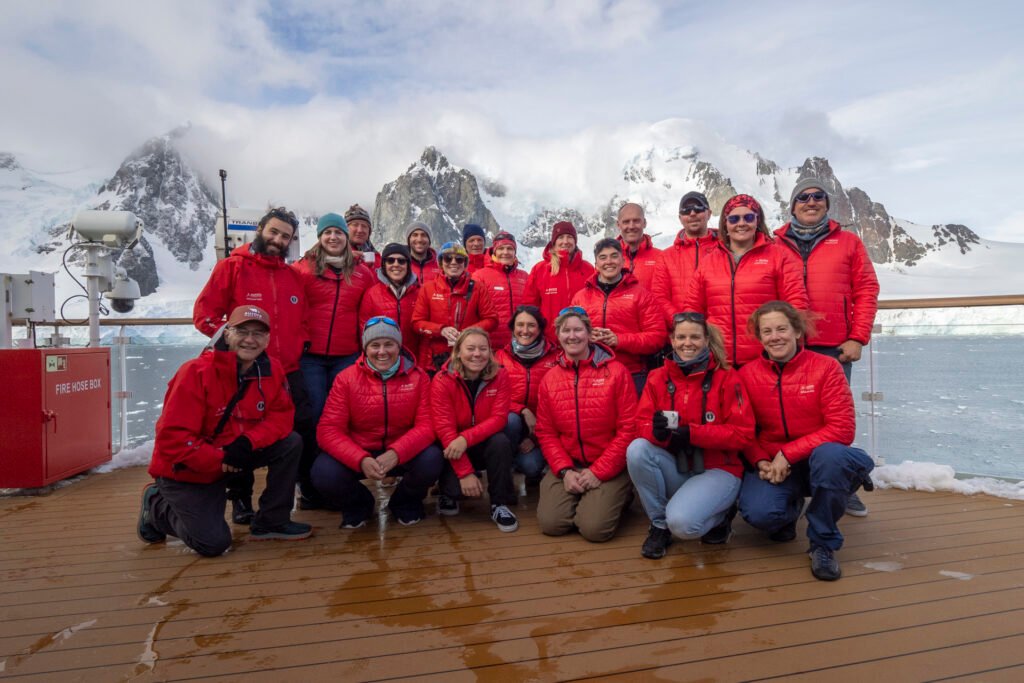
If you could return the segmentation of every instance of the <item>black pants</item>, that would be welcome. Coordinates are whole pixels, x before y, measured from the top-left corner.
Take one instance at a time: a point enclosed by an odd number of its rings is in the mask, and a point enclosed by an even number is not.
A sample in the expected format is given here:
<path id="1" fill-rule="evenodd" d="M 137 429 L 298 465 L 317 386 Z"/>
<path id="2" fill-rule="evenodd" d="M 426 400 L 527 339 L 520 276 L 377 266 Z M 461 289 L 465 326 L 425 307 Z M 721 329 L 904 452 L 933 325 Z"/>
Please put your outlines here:
<path id="1" fill-rule="evenodd" d="M 513 446 L 507 436 L 502 432 L 498 432 L 483 442 L 468 449 L 462 457 L 469 458 L 475 470 L 486 470 L 488 482 L 488 494 L 492 505 L 514 505 L 517 501 L 512 478 L 512 467 L 514 460 Z M 439 479 L 439 487 L 442 494 L 457 500 L 462 497 L 459 479 L 450 462 L 446 460 Z"/>
<path id="2" fill-rule="evenodd" d="M 230 545 L 232 537 L 224 518 L 227 499 L 225 481 L 218 481 L 208 484 L 183 482 L 159 477 L 156 481 L 158 493 L 152 497 L 150 509 L 151 523 L 163 533 L 178 537 L 189 547 L 205 557 L 221 555 Z M 295 479 L 302 445 L 300 437 L 293 432 L 285 438 L 253 453 L 252 469 L 268 467 L 267 483 L 259 501 L 259 508 L 252 523 L 253 528 L 271 529 L 284 525 L 289 521 L 293 503 Z M 228 475 L 226 479 L 243 475 L 252 478 L 252 470 Z"/>
<path id="3" fill-rule="evenodd" d="M 304 496 L 315 499 L 315 490 L 310 481 L 310 470 L 318 452 L 316 441 L 316 422 L 313 416 L 313 410 L 301 370 L 297 370 L 287 375 L 289 392 L 295 407 L 295 414 L 293 422 L 293 430 L 302 440 L 302 449 L 297 478 Z M 225 482 L 228 499 L 251 499 L 253 492 L 254 478 L 251 472 L 243 472 L 228 478 Z"/>

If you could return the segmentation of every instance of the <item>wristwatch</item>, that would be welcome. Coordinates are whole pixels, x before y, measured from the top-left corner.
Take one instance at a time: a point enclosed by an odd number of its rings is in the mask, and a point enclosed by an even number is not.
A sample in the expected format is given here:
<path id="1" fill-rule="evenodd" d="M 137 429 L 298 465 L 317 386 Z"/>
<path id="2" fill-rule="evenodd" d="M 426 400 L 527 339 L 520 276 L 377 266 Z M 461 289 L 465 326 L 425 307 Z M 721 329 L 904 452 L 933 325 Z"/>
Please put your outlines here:
<path id="1" fill-rule="evenodd" d="M 573 470 L 573 468 L 571 467 L 565 467 L 558 471 L 557 476 L 560 479 L 564 479 L 565 474 L 569 471 Z"/>

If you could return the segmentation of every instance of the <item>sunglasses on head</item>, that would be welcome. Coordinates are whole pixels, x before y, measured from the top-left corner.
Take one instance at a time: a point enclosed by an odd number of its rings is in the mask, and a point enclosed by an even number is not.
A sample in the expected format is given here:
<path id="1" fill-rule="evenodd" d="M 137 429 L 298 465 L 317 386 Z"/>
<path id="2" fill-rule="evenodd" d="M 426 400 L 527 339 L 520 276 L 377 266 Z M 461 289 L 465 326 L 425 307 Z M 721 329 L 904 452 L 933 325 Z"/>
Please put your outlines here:
<path id="1" fill-rule="evenodd" d="M 364 329 L 379 323 L 382 323 L 399 329 L 398 323 L 392 318 L 385 316 L 374 316 L 367 320 Z"/>
<path id="2" fill-rule="evenodd" d="M 579 306 L 569 306 L 564 308 L 559 312 L 559 316 L 569 314 L 573 314 L 582 316 L 587 317 L 587 313 L 585 309 Z"/>
<path id="3" fill-rule="evenodd" d="M 698 312 L 688 311 L 686 312 L 680 312 L 673 315 L 673 324 L 676 325 L 683 322 L 691 322 L 704 325 L 706 321 L 705 315 Z"/>
<path id="4" fill-rule="evenodd" d="M 454 263 L 462 265 L 466 263 L 468 259 L 464 256 L 458 255 L 446 255 L 442 256 L 442 263 Z"/>
<path id="5" fill-rule="evenodd" d="M 757 214 L 752 212 L 741 215 L 731 215 L 727 216 L 727 220 L 730 225 L 737 225 L 741 220 L 746 223 L 755 223 L 757 219 Z"/>
<path id="6" fill-rule="evenodd" d="M 690 215 L 699 214 L 704 212 L 708 209 L 702 207 L 689 206 L 691 207 L 684 207 L 679 211 L 680 215 L 686 216 Z"/>
<path id="7" fill-rule="evenodd" d="M 409 262 L 406 258 L 398 256 L 389 256 L 384 259 L 384 263 L 387 265 L 394 265 L 392 264 L 401 265 L 405 265 Z"/>
<path id="8" fill-rule="evenodd" d="M 823 191 L 817 191 L 815 192 L 806 192 L 799 194 L 795 197 L 796 202 L 801 203 L 805 203 L 812 199 L 816 201 L 824 201 L 827 197 L 827 193 Z"/>

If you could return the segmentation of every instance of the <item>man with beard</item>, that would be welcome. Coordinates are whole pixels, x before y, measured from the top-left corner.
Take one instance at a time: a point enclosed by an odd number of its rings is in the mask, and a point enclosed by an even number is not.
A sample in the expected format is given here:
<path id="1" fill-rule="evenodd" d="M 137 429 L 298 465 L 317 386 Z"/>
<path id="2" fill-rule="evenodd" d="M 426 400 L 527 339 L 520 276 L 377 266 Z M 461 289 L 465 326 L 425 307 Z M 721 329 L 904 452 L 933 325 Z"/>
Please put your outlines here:
<path id="1" fill-rule="evenodd" d="M 298 220 L 292 212 L 283 207 L 270 209 L 259 221 L 255 240 L 234 249 L 229 256 L 216 264 L 207 283 L 195 301 L 193 315 L 195 327 L 205 335 L 212 337 L 222 330 L 226 316 L 238 306 L 255 305 L 266 311 L 274 322 L 275 332 L 270 338 L 266 353 L 281 364 L 295 408 L 294 429 L 303 439 L 303 456 L 299 471 L 300 489 L 304 498 L 316 501 L 315 491 L 309 482 L 309 468 L 316 455 L 315 431 L 311 407 L 298 363 L 307 339 L 304 320 L 306 308 L 303 283 L 298 273 L 287 264 L 284 258 L 290 243 L 297 236 Z M 232 501 L 232 519 L 237 524 L 249 524 L 253 517 L 252 495 L 253 479 L 251 473 L 246 476 L 232 477 L 227 496 Z"/>

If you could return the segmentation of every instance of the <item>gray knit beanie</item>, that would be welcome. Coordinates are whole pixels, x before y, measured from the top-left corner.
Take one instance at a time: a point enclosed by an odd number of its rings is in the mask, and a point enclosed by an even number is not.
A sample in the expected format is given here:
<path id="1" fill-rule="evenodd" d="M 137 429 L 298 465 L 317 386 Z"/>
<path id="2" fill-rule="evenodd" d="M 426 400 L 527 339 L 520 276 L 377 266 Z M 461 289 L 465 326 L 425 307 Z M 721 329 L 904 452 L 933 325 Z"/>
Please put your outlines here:
<path id="1" fill-rule="evenodd" d="M 400 329 L 397 325 L 380 320 L 378 315 L 377 319 L 371 318 L 364 330 L 362 336 L 362 347 L 365 349 L 368 344 L 376 339 L 387 338 L 395 340 L 401 347 L 402 341 L 402 337 Z"/>
<path id="2" fill-rule="evenodd" d="M 412 233 L 418 230 L 423 230 L 432 242 L 432 236 L 428 225 L 419 221 L 409 223 L 405 231 L 406 243 L 407 245 Z"/>
<path id="3" fill-rule="evenodd" d="M 799 181 L 794 188 L 791 194 L 789 206 L 790 212 L 792 213 L 797 195 L 812 189 L 818 189 L 826 193 L 826 205 L 830 209 L 830 198 L 824 183 L 819 179 L 812 177 L 808 177 Z"/>

